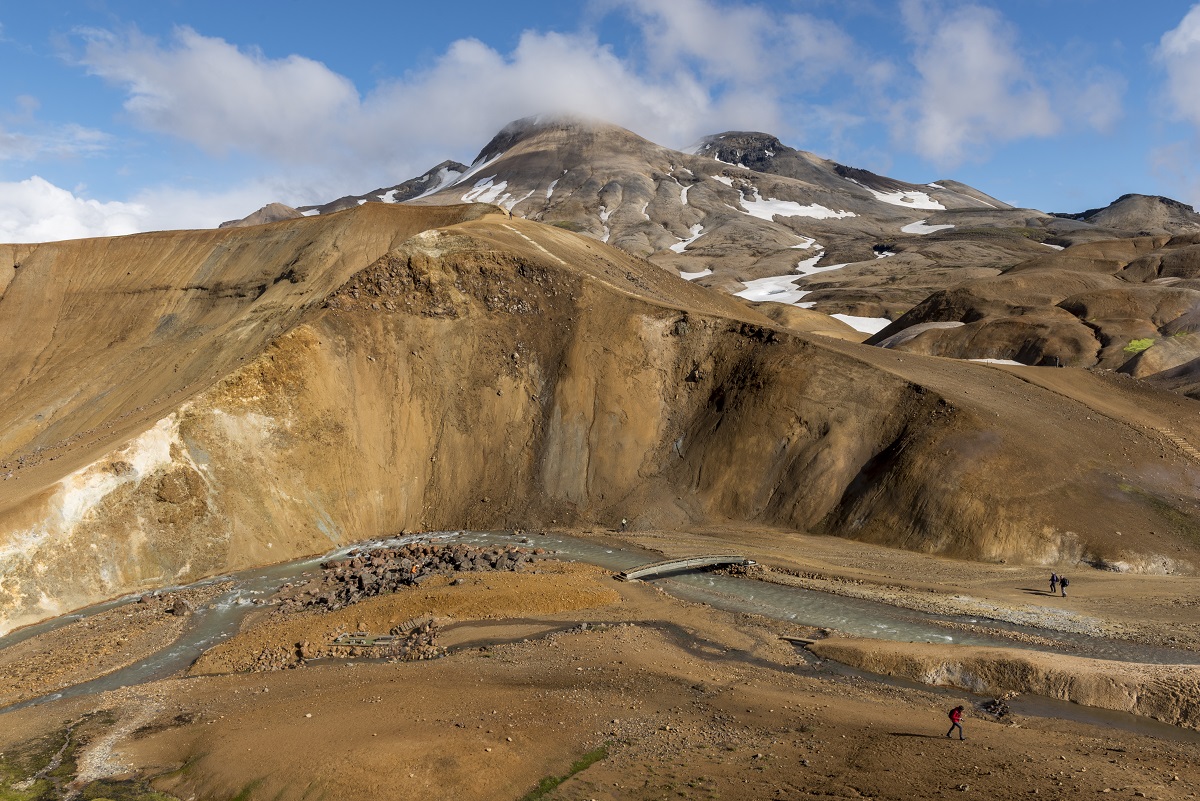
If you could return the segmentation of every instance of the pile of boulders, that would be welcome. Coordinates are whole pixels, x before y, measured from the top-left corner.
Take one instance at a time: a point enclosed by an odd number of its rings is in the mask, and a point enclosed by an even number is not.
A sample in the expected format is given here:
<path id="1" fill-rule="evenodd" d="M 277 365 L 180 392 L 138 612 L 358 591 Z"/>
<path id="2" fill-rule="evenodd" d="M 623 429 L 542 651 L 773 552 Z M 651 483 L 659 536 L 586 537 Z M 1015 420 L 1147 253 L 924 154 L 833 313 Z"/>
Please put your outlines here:
<path id="1" fill-rule="evenodd" d="M 522 571 L 546 551 L 540 548 L 526 549 L 513 545 L 482 548 L 460 544 L 446 545 L 426 543 L 414 543 L 402 546 L 350 551 L 345 558 L 322 563 L 323 575 L 304 589 L 281 599 L 279 608 L 285 612 L 321 606 L 328 610 L 336 610 L 353 604 L 365 598 L 392 593 L 403 588 L 416 585 L 432 575 L 445 575 L 467 571 Z"/>
<path id="2" fill-rule="evenodd" d="M 250 672 L 264 672 L 302 667 L 311 659 L 345 658 L 385 659 L 391 662 L 428 660 L 445 656 L 446 650 L 435 643 L 438 632 L 436 622 L 430 617 L 417 622 L 411 622 L 394 627 L 389 633 L 395 638 L 389 642 L 372 645 L 338 645 L 335 638 L 325 643 L 298 642 L 291 648 L 280 646 L 264 648 L 246 669 Z"/>
<path id="3" fill-rule="evenodd" d="M 977 707 L 983 712 L 993 716 L 999 719 L 1005 718 L 1011 714 L 1011 707 L 1005 702 L 1016 695 L 1011 693 L 999 698 L 987 700 L 977 704 Z"/>

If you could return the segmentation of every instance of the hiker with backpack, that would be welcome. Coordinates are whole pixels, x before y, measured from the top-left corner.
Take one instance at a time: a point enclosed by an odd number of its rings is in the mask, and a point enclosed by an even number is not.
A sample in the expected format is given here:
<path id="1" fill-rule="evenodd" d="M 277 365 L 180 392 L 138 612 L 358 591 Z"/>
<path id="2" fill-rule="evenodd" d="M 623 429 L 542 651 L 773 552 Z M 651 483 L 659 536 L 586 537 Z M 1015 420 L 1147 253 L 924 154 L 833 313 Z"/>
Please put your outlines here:
<path id="1" fill-rule="evenodd" d="M 949 711 L 948 716 L 951 721 L 951 727 L 945 736 L 949 738 L 956 727 L 959 733 L 959 740 L 965 739 L 961 722 L 964 707 L 960 705 Z"/>
<path id="2" fill-rule="evenodd" d="M 1060 578 L 1059 582 L 1061 589 L 1061 596 L 1066 598 L 1067 594 L 1067 587 L 1069 583 L 1068 578 L 1064 576 Z"/>
<path id="3" fill-rule="evenodd" d="M 1053 571 L 1049 579 L 1050 587 L 1050 594 L 1053 595 L 1056 593 L 1057 587 L 1059 580 L 1059 576 Z"/>

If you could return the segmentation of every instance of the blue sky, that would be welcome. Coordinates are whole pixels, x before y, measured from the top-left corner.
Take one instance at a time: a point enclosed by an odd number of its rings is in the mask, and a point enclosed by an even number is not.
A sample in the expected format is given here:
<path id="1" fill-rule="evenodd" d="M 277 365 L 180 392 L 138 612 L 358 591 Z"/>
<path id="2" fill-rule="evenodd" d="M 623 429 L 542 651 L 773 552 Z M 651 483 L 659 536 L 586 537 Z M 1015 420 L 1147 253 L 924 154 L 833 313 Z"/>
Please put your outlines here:
<path id="1" fill-rule="evenodd" d="M 528 114 L 573 110 L 608 119 L 666 146 L 684 147 L 703 135 L 733 129 L 769 130 L 792 146 L 916 183 L 954 177 L 1011 203 L 1052 211 L 1077 211 L 1106 204 L 1127 191 L 1165 195 L 1200 204 L 1200 3 L 1159 0 L 1133 5 L 1115 0 L 760 0 L 584 0 L 580 2 L 275 2 L 76 0 L 37 4 L 0 0 L 0 241 L 29 241 L 164 228 L 210 226 L 277 200 L 298 206 L 398 183 L 447 158 L 469 161 L 503 123 Z"/>

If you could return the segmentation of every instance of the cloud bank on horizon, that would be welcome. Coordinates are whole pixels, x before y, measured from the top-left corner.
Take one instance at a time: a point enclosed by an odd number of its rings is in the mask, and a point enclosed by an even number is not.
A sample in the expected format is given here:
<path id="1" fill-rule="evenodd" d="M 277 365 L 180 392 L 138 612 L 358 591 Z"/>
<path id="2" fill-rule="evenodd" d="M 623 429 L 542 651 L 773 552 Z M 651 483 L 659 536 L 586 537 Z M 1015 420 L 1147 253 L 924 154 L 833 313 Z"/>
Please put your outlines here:
<path id="1" fill-rule="evenodd" d="M 93 122 L 38 123 L 38 100 L 25 94 L 15 100 L 17 112 L 0 116 L 0 165 L 34 166 L 64 159 L 86 159 L 127 147 L 194 148 L 214 170 L 233 168 L 226 188 L 182 189 L 170 179 L 135 187 L 126 197 L 92 201 L 89 188 L 63 189 L 35 175 L 0 182 L 0 241 L 34 241 L 175 227 L 208 227 L 274 200 L 300 205 L 409 178 L 446 158 L 467 159 L 502 126 L 514 118 L 553 111 L 604 118 L 667 146 L 683 147 L 703 135 L 733 129 L 770 131 L 791 143 L 826 142 L 825 156 L 853 155 L 886 170 L 894 152 L 941 171 L 983 163 L 1012 144 L 1111 131 L 1124 116 L 1128 78 L 1085 52 L 1049 52 L 1023 44 L 1023 29 L 992 5 L 903 0 L 893 10 L 898 50 L 884 50 L 844 22 L 760 3 L 713 0 L 597 0 L 586 23 L 571 32 L 526 28 L 507 51 L 473 36 L 457 38 L 425 63 L 368 85 L 303 54 L 269 57 L 252 42 L 235 42 L 182 24 L 157 37 L 129 25 L 72 29 L 63 57 L 74 70 L 119 98 L 119 116 L 131 133 L 116 136 Z M 1154 43 L 1166 112 L 1200 132 L 1200 11 L 1199 3 Z M 624 52 L 603 35 L 607 24 L 628 34 Z"/>

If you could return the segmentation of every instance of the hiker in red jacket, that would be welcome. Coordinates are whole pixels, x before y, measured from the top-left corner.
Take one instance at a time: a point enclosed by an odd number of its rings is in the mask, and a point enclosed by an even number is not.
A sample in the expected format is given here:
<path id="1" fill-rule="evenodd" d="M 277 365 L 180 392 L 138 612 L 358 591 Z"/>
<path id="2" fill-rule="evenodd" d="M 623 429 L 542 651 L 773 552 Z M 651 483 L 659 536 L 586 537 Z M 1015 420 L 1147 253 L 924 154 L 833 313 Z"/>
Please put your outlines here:
<path id="1" fill-rule="evenodd" d="M 951 726 L 945 737 L 949 738 L 956 727 L 959 733 L 959 740 L 965 739 L 961 722 L 964 706 L 958 706 L 949 711 L 949 717 L 951 721 Z"/>

